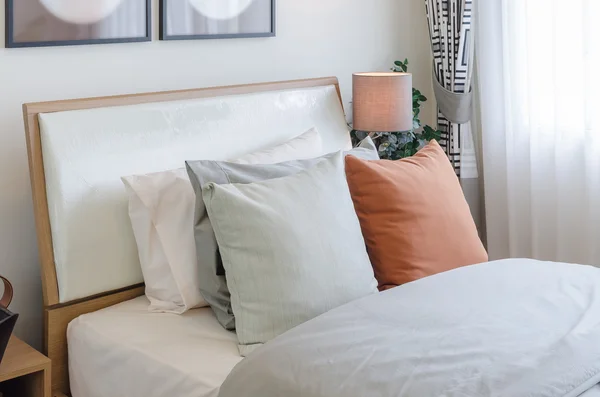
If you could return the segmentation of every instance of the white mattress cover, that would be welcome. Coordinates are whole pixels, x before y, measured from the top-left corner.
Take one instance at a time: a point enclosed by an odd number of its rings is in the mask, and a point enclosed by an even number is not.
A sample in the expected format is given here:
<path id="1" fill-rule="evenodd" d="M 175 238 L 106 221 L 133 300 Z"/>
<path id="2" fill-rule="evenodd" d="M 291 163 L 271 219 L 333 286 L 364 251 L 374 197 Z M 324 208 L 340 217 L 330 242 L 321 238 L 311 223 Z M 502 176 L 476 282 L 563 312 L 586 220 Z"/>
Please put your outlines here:
<path id="1" fill-rule="evenodd" d="M 69 368 L 72 397 L 166 397 L 170 396 L 185 397 L 210 397 L 217 396 L 219 388 L 232 369 L 241 359 L 238 349 L 236 335 L 222 328 L 209 308 L 194 309 L 183 315 L 148 312 L 148 301 L 146 297 L 140 297 L 103 310 L 81 316 L 70 323 L 68 329 Z"/>

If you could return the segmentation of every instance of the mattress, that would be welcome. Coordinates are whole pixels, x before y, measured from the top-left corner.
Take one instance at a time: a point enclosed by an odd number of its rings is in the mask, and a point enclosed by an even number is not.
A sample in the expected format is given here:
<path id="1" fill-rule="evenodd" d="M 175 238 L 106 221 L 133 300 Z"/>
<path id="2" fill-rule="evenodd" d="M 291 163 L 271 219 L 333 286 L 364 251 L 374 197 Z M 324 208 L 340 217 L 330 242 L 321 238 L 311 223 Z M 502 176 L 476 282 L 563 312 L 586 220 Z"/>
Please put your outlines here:
<path id="1" fill-rule="evenodd" d="M 181 315 L 147 312 L 149 303 L 146 297 L 140 297 L 103 310 L 81 316 L 70 323 L 68 329 L 69 368 L 72 397 L 216 397 L 221 385 L 234 366 L 241 360 L 235 333 L 223 329 L 209 308 L 195 309 Z"/>

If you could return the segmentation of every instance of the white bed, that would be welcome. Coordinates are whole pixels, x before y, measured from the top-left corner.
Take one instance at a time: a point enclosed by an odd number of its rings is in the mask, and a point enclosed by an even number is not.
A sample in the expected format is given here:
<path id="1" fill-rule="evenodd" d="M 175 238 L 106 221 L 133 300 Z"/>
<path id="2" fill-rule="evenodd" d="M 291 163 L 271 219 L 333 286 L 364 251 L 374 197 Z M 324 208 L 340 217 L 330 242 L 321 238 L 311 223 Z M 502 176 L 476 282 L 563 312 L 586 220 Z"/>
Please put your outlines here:
<path id="1" fill-rule="evenodd" d="M 44 353 L 52 359 L 52 392 L 76 397 L 157 396 L 215 396 L 220 385 L 240 358 L 236 336 L 221 328 L 210 309 L 195 310 L 182 316 L 149 313 L 146 298 L 125 302 L 144 294 L 143 276 L 128 210 L 128 196 L 120 177 L 183 168 L 186 160 L 227 160 L 284 143 L 312 128 L 318 130 L 322 140 L 321 155 L 347 148 L 350 143 L 349 129 L 344 114 L 337 77 L 302 80 L 25 104 L 24 115 L 41 265 L 45 316 Z"/>
<path id="2" fill-rule="evenodd" d="M 187 159 L 225 160 L 282 143 L 315 126 L 323 136 L 323 155 L 347 147 L 349 136 L 335 77 L 313 80 L 35 104 L 24 106 L 44 291 L 45 317 L 45 352 L 52 360 L 52 391 L 80 397 L 256 397 L 443 396 L 572 397 L 597 395 L 600 371 L 600 270 L 588 267 L 525 261 L 480 264 L 416 281 L 380 294 L 374 294 L 329 311 L 279 336 L 241 360 L 236 335 L 223 329 L 210 309 L 195 309 L 183 315 L 150 313 L 143 293 L 141 268 L 127 210 L 127 196 L 121 180 L 122 176 L 181 168 Z"/>
<path id="3" fill-rule="evenodd" d="M 232 369 L 241 359 L 238 349 L 236 334 L 227 331 L 219 324 L 210 308 L 194 309 L 182 315 L 148 312 L 148 300 L 143 296 L 78 318 L 69 325 L 68 331 L 71 384 L 71 390 L 74 396 L 96 397 L 161 397 L 166 396 L 189 397 L 216 397 L 220 386 Z"/>

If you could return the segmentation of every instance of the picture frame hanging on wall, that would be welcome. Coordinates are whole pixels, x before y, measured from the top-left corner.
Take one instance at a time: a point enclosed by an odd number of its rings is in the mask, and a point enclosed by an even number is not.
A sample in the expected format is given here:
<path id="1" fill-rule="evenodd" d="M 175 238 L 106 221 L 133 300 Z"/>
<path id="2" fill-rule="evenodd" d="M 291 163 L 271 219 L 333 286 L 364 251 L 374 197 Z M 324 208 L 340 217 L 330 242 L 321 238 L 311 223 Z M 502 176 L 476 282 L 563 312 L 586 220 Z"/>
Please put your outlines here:
<path id="1" fill-rule="evenodd" d="M 272 37 L 276 36 L 276 0 L 160 0 L 160 40 L 189 40 L 235 38 Z"/>
<path id="2" fill-rule="evenodd" d="M 151 41 L 151 0 L 6 0 L 5 6 L 6 47 L 11 48 L 119 43 Z"/>

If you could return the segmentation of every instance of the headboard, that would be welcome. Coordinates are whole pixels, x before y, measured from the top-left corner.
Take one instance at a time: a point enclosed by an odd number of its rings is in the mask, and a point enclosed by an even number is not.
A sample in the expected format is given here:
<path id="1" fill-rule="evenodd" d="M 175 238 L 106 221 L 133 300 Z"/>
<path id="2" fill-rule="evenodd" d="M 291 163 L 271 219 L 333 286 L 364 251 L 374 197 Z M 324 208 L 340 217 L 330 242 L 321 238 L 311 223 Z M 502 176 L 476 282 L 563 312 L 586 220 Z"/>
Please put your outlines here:
<path id="1" fill-rule="evenodd" d="M 25 104 L 23 107 L 41 267 L 44 303 L 44 351 L 52 360 L 53 390 L 68 393 L 66 330 L 68 323 L 79 315 L 100 309 L 143 294 L 143 280 L 127 210 L 127 199 L 120 176 L 153 172 L 182 167 L 185 160 L 196 159 L 226 160 L 285 141 L 315 126 L 323 137 L 324 154 L 347 146 L 349 137 L 336 77 L 154 93 Z"/>

